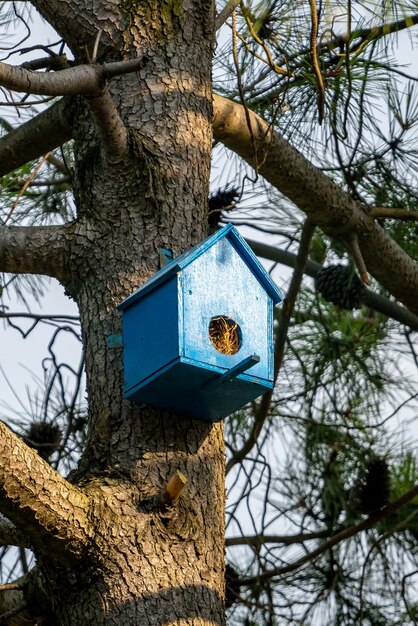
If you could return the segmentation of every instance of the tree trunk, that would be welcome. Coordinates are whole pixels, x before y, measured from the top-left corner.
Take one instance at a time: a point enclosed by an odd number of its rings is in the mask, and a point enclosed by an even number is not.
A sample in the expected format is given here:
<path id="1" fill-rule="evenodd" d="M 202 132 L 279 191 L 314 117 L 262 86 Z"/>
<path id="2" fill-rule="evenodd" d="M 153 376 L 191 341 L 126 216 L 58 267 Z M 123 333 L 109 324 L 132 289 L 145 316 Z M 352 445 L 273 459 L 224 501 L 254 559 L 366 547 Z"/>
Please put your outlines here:
<path id="1" fill-rule="evenodd" d="M 71 16 L 63 2 L 57 14 L 57 2 L 34 3 L 81 56 L 79 29 L 83 25 L 88 47 L 101 27 L 105 30 L 99 46 L 100 61 L 146 56 L 146 66 L 139 72 L 114 79 L 108 88 L 129 134 L 129 153 L 116 164 L 106 157 L 85 100 L 80 100 L 73 110 L 73 127 L 77 128 L 75 139 L 75 195 L 79 218 L 69 234 L 71 251 L 66 270 L 65 289 L 79 305 L 85 352 L 89 407 L 89 435 L 80 466 L 71 479 L 90 499 L 89 515 L 94 528 L 84 560 L 59 565 L 46 550 L 37 549 L 37 558 L 53 608 L 53 614 L 60 625 L 145 624 L 224 624 L 224 459 L 222 427 L 138 406 L 122 399 L 123 368 L 122 349 L 111 347 L 107 337 L 121 332 L 120 316 L 115 307 L 158 269 L 158 247 L 171 248 L 176 255 L 202 239 L 206 235 L 208 190 L 211 149 L 211 60 L 213 48 L 214 2 L 207 0 L 155 0 L 108 5 L 107 22 L 103 22 L 103 6 L 94 16 L 73 1 Z M 189 481 L 177 504 L 168 505 L 164 497 L 166 483 L 178 468 Z"/>

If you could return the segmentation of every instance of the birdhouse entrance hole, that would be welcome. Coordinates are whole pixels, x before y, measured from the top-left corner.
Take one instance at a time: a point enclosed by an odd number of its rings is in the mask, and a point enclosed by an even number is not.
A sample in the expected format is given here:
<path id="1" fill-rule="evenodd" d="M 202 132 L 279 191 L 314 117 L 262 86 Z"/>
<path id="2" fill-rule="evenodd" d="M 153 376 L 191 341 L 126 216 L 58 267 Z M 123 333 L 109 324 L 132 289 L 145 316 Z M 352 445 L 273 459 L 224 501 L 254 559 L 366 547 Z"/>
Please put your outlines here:
<path id="1" fill-rule="evenodd" d="M 230 355 L 236 354 L 239 350 L 241 346 L 241 330 L 237 322 L 226 316 L 216 316 L 211 318 L 209 325 L 209 336 L 212 343 L 217 350 L 223 354 Z"/>

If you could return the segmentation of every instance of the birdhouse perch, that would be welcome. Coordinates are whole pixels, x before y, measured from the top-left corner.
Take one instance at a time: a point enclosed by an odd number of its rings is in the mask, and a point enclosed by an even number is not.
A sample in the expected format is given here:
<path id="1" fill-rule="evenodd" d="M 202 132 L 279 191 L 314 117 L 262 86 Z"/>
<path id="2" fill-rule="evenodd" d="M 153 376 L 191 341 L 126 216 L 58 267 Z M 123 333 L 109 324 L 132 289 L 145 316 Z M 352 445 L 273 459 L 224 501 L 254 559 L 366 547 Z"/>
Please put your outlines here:
<path id="1" fill-rule="evenodd" d="M 273 387 L 273 307 L 283 299 L 283 295 L 235 228 L 229 224 L 190 250 L 167 264 L 148 281 L 119 305 L 122 315 L 125 381 L 124 396 L 132 401 L 182 413 L 204 421 L 218 421 Z"/>

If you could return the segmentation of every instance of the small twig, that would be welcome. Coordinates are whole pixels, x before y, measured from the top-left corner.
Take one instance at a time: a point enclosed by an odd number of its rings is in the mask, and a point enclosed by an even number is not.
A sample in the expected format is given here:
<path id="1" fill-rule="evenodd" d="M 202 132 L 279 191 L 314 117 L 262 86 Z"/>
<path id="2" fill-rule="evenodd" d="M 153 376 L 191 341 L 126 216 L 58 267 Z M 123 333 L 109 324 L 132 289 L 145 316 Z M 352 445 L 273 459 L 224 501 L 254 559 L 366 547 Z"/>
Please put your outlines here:
<path id="1" fill-rule="evenodd" d="M 287 76 L 292 76 L 292 74 L 282 68 L 275 63 L 273 59 L 272 55 L 268 47 L 264 41 L 259 37 L 255 31 L 252 23 L 249 18 L 248 14 L 244 14 L 244 18 L 248 27 L 250 33 L 252 37 L 263 49 L 267 56 L 268 61 L 262 60 L 269 65 L 270 68 L 276 73 L 280 75 Z"/>
<path id="2" fill-rule="evenodd" d="M 298 544 L 313 540 L 327 538 L 330 533 L 326 530 L 322 531 L 307 533 L 300 533 L 292 535 L 264 535 L 262 534 L 250 536 L 228 537 L 225 540 L 225 547 L 241 545 L 247 545 L 255 548 L 259 548 L 262 546 L 270 543 L 288 545 Z"/>
<path id="3" fill-rule="evenodd" d="M 258 181 L 258 162 L 257 149 L 253 130 L 251 122 L 251 117 L 245 99 L 239 64 L 237 46 L 237 35 L 236 12 L 235 7 L 232 13 L 232 21 L 233 43 L 233 58 L 236 71 L 238 88 L 240 96 L 241 103 L 244 109 L 247 126 L 250 134 L 253 153 L 254 164 L 253 166 L 255 170 L 256 176 L 254 183 Z"/>
<path id="4" fill-rule="evenodd" d="M 370 210 L 370 214 L 373 218 L 378 219 L 395 219 L 407 221 L 418 221 L 418 211 L 414 211 L 407 209 L 394 208 L 380 207 L 375 207 Z"/>
<path id="5" fill-rule="evenodd" d="M 100 29 L 97 34 L 94 45 L 92 53 L 92 62 L 96 64 L 98 49 L 100 41 L 103 31 L 103 29 Z"/>
<path id="6" fill-rule="evenodd" d="M 188 481 L 187 477 L 179 470 L 176 471 L 169 480 L 166 486 L 164 496 L 164 504 L 168 507 L 174 506 L 181 495 Z"/>
<path id="7" fill-rule="evenodd" d="M 318 121 L 321 126 L 324 118 L 325 94 L 325 88 L 318 58 L 317 45 L 318 23 L 318 17 L 316 5 L 316 0 L 309 0 L 311 12 L 311 25 L 310 44 L 313 68 L 314 70 L 318 85 Z"/>
<path id="8" fill-rule="evenodd" d="M 358 237 L 356 233 L 351 233 L 343 239 L 352 257 L 358 271 L 360 278 L 365 285 L 370 285 L 370 281 L 366 266 L 359 245 L 358 241 Z"/>
<path id="9" fill-rule="evenodd" d="M 0 592 L 4 591 L 15 590 L 22 590 L 24 586 L 20 583 L 15 581 L 15 582 L 10 583 L 0 584 Z"/>
<path id="10" fill-rule="evenodd" d="M 23 195 L 33 179 L 34 179 L 42 166 L 48 158 L 49 154 L 49 153 L 42 157 L 36 167 L 32 170 L 31 174 L 24 184 L 10 210 L 6 217 L 5 221 L 4 221 L 3 225 L 6 225 L 9 220 L 14 212 L 18 204 L 20 199 Z"/>
<path id="11" fill-rule="evenodd" d="M 52 320 L 58 322 L 67 322 L 71 323 L 72 321 L 79 322 L 80 317 L 75 315 L 46 314 L 38 314 L 22 312 L 23 313 L 17 312 L 10 313 L 6 311 L 0 311 L 0 318 L 27 318 L 41 321 L 44 320 Z"/>

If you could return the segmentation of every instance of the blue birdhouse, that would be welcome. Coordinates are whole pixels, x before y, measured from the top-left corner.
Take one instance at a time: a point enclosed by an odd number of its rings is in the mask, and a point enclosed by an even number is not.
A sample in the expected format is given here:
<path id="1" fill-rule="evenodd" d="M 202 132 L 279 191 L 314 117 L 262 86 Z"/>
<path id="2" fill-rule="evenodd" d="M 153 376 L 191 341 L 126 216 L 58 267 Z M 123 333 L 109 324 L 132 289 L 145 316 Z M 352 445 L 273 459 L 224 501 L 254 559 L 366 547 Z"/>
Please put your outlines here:
<path id="1" fill-rule="evenodd" d="M 273 387 L 273 307 L 283 299 L 282 293 L 273 282 L 247 244 L 232 225 L 227 225 L 195 247 L 171 261 L 142 286 L 119 305 L 122 315 L 125 384 L 124 396 L 132 401 L 182 413 L 201 420 L 212 422 L 218 421 Z"/>

